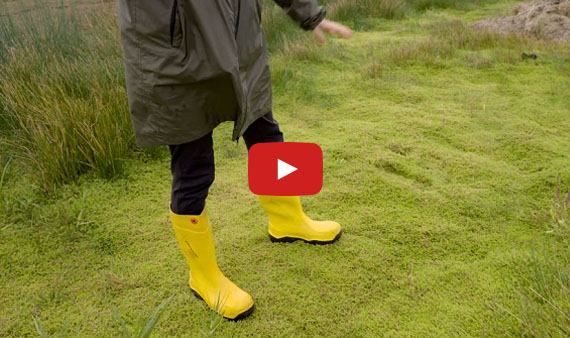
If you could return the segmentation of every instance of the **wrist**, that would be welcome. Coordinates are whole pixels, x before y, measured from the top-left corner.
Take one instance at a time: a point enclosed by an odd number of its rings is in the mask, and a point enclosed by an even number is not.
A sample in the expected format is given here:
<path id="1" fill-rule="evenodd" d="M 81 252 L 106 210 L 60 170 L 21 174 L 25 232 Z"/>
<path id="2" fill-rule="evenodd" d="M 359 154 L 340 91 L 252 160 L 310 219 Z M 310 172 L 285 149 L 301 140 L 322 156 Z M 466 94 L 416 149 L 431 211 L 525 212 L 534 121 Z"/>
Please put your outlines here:
<path id="1" fill-rule="evenodd" d="M 312 30 L 318 26 L 324 19 L 326 15 L 326 9 L 323 7 L 319 7 L 319 9 L 318 13 L 308 18 L 302 22 L 300 26 L 305 30 Z"/>

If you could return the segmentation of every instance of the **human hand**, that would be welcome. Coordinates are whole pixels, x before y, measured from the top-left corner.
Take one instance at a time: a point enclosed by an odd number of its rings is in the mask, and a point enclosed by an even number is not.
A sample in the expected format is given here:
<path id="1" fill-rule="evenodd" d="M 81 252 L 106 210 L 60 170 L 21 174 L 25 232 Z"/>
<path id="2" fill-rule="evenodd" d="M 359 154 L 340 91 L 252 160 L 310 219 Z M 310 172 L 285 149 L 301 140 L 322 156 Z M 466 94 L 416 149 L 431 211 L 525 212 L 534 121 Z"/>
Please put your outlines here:
<path id="1" fill-rule="evenodd" d="M 328 19 L 323 19 L 322 21 L 313 31 L 317 39 L 321 43 L 326 43 L 326 37 L 324 33 L 326 33 L 329 35 L 339 35 L 347 39 L 351 37 L 353 33 L 349 28 L 343 25 L 336 22 L 327 20 Z"/>

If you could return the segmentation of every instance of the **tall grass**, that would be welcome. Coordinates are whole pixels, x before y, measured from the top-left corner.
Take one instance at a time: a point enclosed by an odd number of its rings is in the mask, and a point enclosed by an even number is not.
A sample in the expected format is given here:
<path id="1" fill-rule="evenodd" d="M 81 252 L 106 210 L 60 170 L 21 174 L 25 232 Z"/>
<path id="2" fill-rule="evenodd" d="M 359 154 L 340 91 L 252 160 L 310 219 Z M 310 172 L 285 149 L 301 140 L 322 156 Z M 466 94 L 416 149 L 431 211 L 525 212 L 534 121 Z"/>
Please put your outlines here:
<path id="1" fill-rule="evenodd" d="M 372 57 L 372 61 L 364 71 L 364 75 L 371 78 L 380 76 L 385 68 L 407 66 L 417 64 L 427 67 L 436 68 L 442 68 L 447 66 L 447 62 L 456 56 L 457 51 L 475 51 L 488 50 L 492 51 L 492 59 L 478 54 L 468 54 L 464 56 L 465 61 L 474 68 L 481 68 L 490 67 L 497 63 L 508 63 L 512 64 L 520 61 L 520 51 L 534 48 L 540 43 L 514 35 L 505 36 L 491 31 L 480 31 L 459 20 L 447 20 L 424 26 L 430 35 L 420 39 L 415 39 L 390 46 L 384 52 Z"/>
<path id="2" fill-rule="evenodd" d="M 302 34 L 299 29 L 297 29 L 292 21 L 284 15 L 282 9 L 271 0 L 264 0 L 262 11 L 262 22 L 264 29 L 264 31 L 270 52 L 274 53 L 278 51 L 283 44 L 287 41 L 293 40 L 301 36 Z"/>
<path id="3" fill-rule="evenodd" d="M 391 19 L 404 17 L 408 9 L 406 1 L 402 0 L 340 0 L 333 3 L 329 7 L 329 13 L 332 18 L 344 21 L 350 21 L 363 16 Z"/>
<path id="4" fill-rule="evenodd" d="M 2 110 L 2 126 L 5 132 L 4 142 L 18 150 L 28 165 L 28 171 L 44 191 L 51 192 L 56 185 L 73 180 L 88 170 L 94 170 L 100 177 L 114 177 L 122 172 L 121 160 L 135 147 L 129 120 L 127 101 L 115 17 L 107 13 L 80 14 L 74 11 L 56 10 L 41 6 L 36 11 L 10 15 L 0 16 L 0 39 L 5 42 L 0 47 L 0 103 Z"/>
<path id="5" fill-rule="evenodd" d="M 407 0 L 410 6 L 416 10 L 422 11 L 432 9 L 436 9 L 449 8 L 463 10 L 467 9 L 471 9 L 479 5 L 490 2 L 494 2 L 497 0 Z"/>

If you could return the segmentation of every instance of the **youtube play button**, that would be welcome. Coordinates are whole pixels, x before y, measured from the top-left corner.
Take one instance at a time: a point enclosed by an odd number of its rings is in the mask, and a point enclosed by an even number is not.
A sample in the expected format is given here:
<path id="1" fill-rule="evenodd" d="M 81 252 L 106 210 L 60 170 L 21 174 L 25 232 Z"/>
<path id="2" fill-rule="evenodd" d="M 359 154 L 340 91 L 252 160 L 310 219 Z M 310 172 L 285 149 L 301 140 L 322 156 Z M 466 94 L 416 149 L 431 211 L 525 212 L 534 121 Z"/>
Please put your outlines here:
<path id="1" fill-rule="evenodd" d="M 310 143 L 278 142 L 276 143 L 258 143 L 250 148 L 248 162 L 248 178 L 250 190 L 255 194 L 260 195 L 287 196 L 314 195 L 322 189 L 323 173 L 323 165 L 322 150 L 318 145 Z"/>
<path id="2" fill-rule="evenodd" d="M 283 161 L 279 159 L 277 159 L 278 164 L 277 177 L 278 180 L 298 170 L 298 168 L 294 167 Z"/>

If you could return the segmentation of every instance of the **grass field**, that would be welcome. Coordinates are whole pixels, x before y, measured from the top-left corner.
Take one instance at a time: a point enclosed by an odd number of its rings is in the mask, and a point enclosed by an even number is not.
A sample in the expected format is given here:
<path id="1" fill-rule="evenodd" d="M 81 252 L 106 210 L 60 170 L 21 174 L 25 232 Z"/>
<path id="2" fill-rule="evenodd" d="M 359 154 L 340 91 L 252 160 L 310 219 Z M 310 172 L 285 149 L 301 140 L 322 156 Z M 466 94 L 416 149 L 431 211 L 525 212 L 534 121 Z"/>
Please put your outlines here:
<path id="1" fill-rule="evenodd" d="M 208 200 L 220 267 L 234 282 L 251 293 L 256 302 L 256 313 L 239 323 L 221 321 L 188 291 L 186 265 L 177 247 L 168 218 L 170 171 L 164 148 L 141 153 L 133 147 L 118 52 L 101 61 L 98 55 L 107 54 L 107 43 L 118 43 L 112 19 L 92 22 L 94 28 L 101 26 L 101 45 L 91 45 L 99 54 L 54 48 L 55 58 L 69 57 L 79 74 L 49 67 L 36 87 L 22 81 L 42 77 L 27 60 L 50 63 L 42 53 L 19 62 L 0 47 L 0 109 L 0 146 L 0 336 L 117 337 L 127 330 L 138 332 L 161 303 L 170 298 L 153 332 L 153 336 L 366 337 L 517 336 L 560 337 L 570 336 L 570 133 L 570 51 L 567 46 L 472 31 L 464 23 L 505 13 L 517 1 L 489 1 L 463 6 L 461 1 L 438 1 L 442 5 L 423 8 L 421 1 L 411 2 L 418 10 L 402 9 L 401 15 L 351 16 L 350 8 L 339 6 L 333 13 L 358 30 L 351 41 L 332 39 L 321 47 L 310 36 L 272 32 L 272 70 L 275 95 L 274 112 L 288 141 L 316 142 L 324 149 L 325 182 L 321 194 L 302 199 L 309 216 L 337 220 L 346 228 L 342 240 L 333 245 L 273 244 L 267 239 L 265 214 L 247 187 L 247 154 L 244 144 L 230 141 L 232 124 L 226 123 L 214 131 L 217 175 Z M 54 125 L 47 122 L 27 131 L 29 119 L 49 120 L 55 113 L 61 120 L 74 115 L 78 120 L 57 130 L 92 130 L 92 139 L 108 137 L 88 153 L 71 154 L 59 164 L 43 163 L 84 144 L 68 135 L 54 148 L 50 137 L 38 144 L 35 140 Z M 53 169 L 73 162 L 79 159 L 67 176 L 53 176 Z M 90 75 L 75 61 L 92 62 L 91 69 L 112 71 Z M 107 135 L 89 127 L 108 122 L 114 132 Z M 538 60 L 521 60 L 521 52 L 536 52 Z M 47 88 L 58 103 L 36 96 Z M 78 83 L 75 92 L 59 84 Z M 99 108 L 104 121 L 91 116 Z"/>

